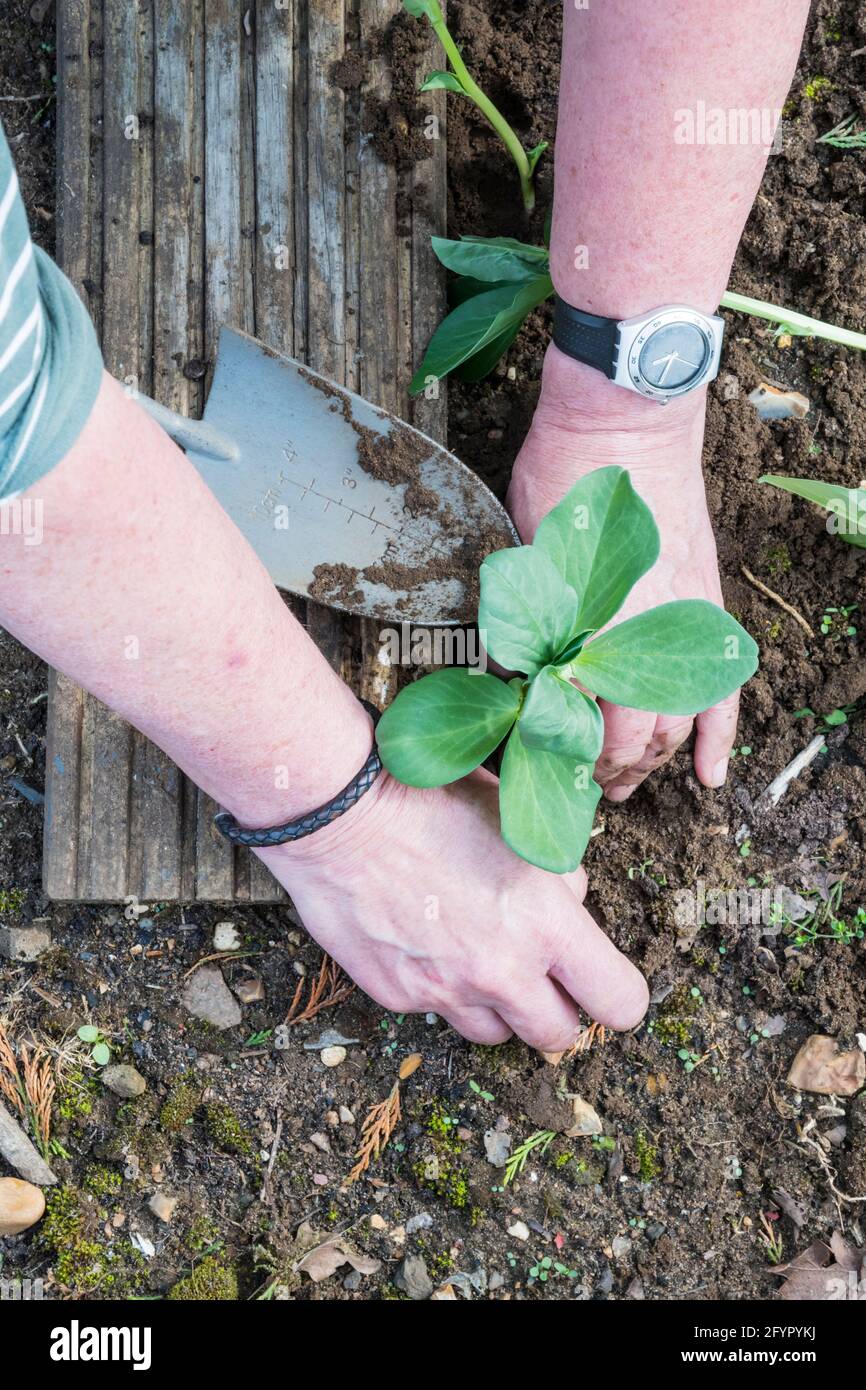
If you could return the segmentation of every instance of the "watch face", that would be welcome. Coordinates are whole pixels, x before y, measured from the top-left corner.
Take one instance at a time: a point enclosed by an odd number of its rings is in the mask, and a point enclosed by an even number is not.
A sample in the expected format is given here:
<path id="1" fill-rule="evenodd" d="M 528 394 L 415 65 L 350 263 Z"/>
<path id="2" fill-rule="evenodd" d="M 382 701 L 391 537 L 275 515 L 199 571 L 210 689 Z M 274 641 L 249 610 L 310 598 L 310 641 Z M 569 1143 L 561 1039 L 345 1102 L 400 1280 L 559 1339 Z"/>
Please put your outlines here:
<path id="1" fill-rule="evenodd" d="M 639 360 L 640 374 L 649 385 L 661 390 L 681 390 L 699 378 L 707 366 L 711 353 L 710 345 L 704 333 L 696 325 L 686 322 L 673 322 L 660 327 L 649 336 L 640 353 Z"/>

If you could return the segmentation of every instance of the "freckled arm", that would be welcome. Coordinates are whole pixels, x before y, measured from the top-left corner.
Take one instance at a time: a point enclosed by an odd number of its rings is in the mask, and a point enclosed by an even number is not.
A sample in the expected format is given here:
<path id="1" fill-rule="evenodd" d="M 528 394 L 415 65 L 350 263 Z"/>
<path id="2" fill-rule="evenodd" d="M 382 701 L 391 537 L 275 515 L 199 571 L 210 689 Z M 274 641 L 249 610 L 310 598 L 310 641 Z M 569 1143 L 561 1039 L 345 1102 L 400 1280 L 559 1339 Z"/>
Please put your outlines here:
<path id="1" fill-rule="evenodd" d="M 183 454 L 107 374 L 83 434 L 60 464 L 24 494 L 30 518 L 41 516 L 41 543 L 13 533 L 0 535 L 0 622 L 42 657 L 80 683 L 159 744 L 203 788 L 244 823 L 260 826 L 281 822 L 317 807 L 340 791 L 364 764 L 372 744 L 370 719 L 291 614 L 257 557 Z"/>

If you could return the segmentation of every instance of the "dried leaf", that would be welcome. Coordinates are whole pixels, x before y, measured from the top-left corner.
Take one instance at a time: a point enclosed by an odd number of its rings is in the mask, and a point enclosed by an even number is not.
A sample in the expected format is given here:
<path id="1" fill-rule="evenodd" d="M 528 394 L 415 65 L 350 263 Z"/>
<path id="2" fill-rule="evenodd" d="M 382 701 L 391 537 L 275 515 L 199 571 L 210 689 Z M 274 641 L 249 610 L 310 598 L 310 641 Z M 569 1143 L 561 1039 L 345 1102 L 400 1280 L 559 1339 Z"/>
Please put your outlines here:
<path id="1" fill-rule="evenodd" d="M 859 1048 L 839 1053 L 835 1039 L 824 1035 L 816 1034 L 809 1038 L 797 1054 L 787 1077 L 787 1083 L 797 1089 L 819 1094 L 853 1095 L 866 1084 L 866 1056 Z"/>
<path id="2" fill-rule="evenodd" d="M 401 1064 L 398 1074 L 400 1081 L 408 1079 L 421 1065 L 423 1060 L 421 1054 L 415 1053 L 406 1057 Z"/>
<path id="3" fill-rule="evenodd" d="M 357 1253 L 343 1239 L 336 1239 L 322 1244 L 309 1251 L 294 1266 L 294 1271 L 307 1273 L 314 1282 L 321 1282 L 331 1276 L 346 1263 L 363 1275 L 375 1274 L 381 1267 L 381 1261 Z"/>

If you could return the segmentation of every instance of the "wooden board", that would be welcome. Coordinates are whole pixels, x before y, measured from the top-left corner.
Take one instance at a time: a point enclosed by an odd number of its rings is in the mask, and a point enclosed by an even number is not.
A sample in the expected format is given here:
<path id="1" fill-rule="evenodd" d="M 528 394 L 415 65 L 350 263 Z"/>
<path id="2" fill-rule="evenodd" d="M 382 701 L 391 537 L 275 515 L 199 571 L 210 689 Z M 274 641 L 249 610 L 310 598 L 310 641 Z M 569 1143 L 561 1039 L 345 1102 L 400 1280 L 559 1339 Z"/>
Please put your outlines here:
<path id="1" fill-rule="evenodd" d="M 376 58 L 361 89 L 344 92 L 331 79 L 333 64 L 384 27 L 400 7 L 396 0 L 58 0 L 58 258 L 94 317 L 110 372 L 184 414 L 201 415 L 221 322 L 240 327 L 411 420 L 431 435 L 445 440 L 445 399 L 409 403 L 405 387 L 444 305 L 444 285 L 429 249 L 429 235 L 444 232 L 445 184 L 444 93 L 422 98 L 439 119 L 440 138 L 430 140 L 430 156 L 408 174 L 383 165 L 366 133 L 368 102 L 388 98 L 387 64 Z M 285 895 L 256 858 L 231 848 L 211 827 L 215 806 L 152 744 L 63 676 L 50 673 L 43 880 L 46 893 L 57 900 L 273 902 Z M 380 659 L 376 625 L 340 619 L 316 604 L 291 603 L 330 662 L 360 693 L 382 705 L 392 689 L 392 674 Z M 426 190 L 405 224 L 414 184 Z"/>

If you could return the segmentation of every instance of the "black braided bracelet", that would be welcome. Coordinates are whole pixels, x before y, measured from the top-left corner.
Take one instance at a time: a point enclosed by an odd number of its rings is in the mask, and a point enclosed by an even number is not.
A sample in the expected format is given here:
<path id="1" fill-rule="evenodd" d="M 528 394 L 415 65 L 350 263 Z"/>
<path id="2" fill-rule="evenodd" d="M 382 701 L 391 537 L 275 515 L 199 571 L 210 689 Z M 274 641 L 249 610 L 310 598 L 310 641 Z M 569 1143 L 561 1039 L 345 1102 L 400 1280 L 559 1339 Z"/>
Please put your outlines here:
<path id="1" fill-rule="evenodd" d="M 357 775 L 330 801 L 317 809 L 293 821 L 263 829 L 249 829 L 241 827 L 229 812 L 223 811 L 215 815 L 214 822 L 221 833 L 232 842 L 251 847 L 270 847 L 304 838 L 343 815 L 369 790 L 383 769 L 374 738 L 373 748 L 367 760 Z M 376 725 L 380 712 L 366 700 L 360 700 Z"/>

